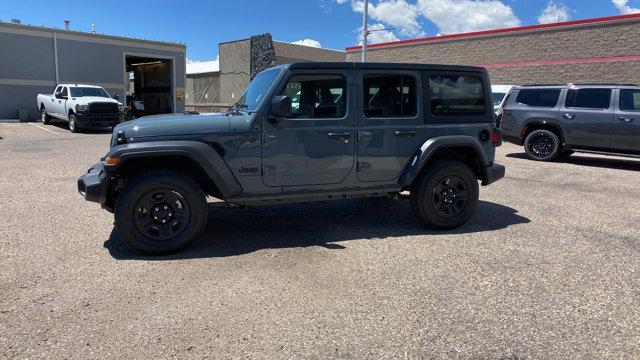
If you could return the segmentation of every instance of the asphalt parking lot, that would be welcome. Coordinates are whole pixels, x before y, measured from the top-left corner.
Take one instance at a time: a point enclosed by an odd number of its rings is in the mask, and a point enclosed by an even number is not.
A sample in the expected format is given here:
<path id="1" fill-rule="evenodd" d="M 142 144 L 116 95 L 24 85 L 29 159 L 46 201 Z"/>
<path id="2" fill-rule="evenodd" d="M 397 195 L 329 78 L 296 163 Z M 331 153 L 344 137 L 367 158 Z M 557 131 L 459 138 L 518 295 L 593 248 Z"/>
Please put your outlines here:
<path id="1" fill-rule="evenodd" d="M 406 201 L 380 199 L 249 209 L 212 208 L 206 233 L 184 252 L 168 257 L 146 257 L 135 252 L 114 233 L 112 215 L 83 200 L 76 190 L 76 178 L 106 152 L 110 133 L 70 134 L 64 127 L 35 124 L 0 124 L 0 322 L 0 356 L 11 358 L 149 358 L 154 357 L 247 358 L 640 358 L 640 160 L 588 155 L 573 156 L 565 163 L 538 163 L 524 159 L 522 149 L 508 144 L 500 148 L 497 160 L 507 166 L 507 178 L 481 190 L 481 204 L 469 224 L 452 232 L 430 232 L 418 226 Z"/>

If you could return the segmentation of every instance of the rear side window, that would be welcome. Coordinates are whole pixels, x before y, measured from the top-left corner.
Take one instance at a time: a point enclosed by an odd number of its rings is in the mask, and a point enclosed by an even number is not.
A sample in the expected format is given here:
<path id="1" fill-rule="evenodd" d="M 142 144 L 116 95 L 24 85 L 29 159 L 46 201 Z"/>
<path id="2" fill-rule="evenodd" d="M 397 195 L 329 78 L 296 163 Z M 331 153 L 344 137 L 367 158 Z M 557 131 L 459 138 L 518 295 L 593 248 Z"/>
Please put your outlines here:
<path id="1" fill-rule="evenodd" d="M 346 83 L 345 78 L 341 75 L 294 75 L 289 80 L 281 94 L 290 97 L 292 102 L 292 118 L 341 118 L 345 116 L 346 112 Z"/>
<path id="2" fill-rule="evenodd" d="M 611 89 L 570 89 L 567 94 L 566 107 L 571 108 L 607 109 L 610 107 Z"/>
<path id="3" fill-rule="evenodd" d="M 479 77 L 459 75 L 433 75 L 429 78 L 431 113 L 435 116 L 441 117 L 454 116 L 476 116 L 485 114 L 485 99 L 482 81 Z"/>
<path id="4" fill-rule="evenodd" d="M 552 108 L 556 106 L 558 101 L 559 96 L 561 91 L 560 89 L 523 89 L 525 90 L 520 90 L 516 99 L 516 103 L 534 107 L 545 107 Z"/>
<path id="5" fill-rule="evenodd" d="M 416 78 L 412 76 L 402 75 L 366 75 L 363 80 L 363 93 L 364 104 L 363 108 L 365 117 L 370 118 L 393 117 L 415 117 L 417 114 L 417 95 Z"/>
<path id="6" fill-rule="evenodd" d="M 620 96 L 620 109 L 626 111 L 640 111 L 640 90 L 622 89 Z"/>

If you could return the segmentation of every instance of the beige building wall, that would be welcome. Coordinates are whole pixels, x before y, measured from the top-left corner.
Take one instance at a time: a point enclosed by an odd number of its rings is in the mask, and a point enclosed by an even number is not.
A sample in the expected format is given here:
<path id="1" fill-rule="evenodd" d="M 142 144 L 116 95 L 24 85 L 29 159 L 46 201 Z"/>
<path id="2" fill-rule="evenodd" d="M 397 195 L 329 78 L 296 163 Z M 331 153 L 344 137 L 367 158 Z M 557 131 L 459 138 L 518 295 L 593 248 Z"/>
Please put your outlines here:
<path id="1" fill-rule="evenodd" d="M 426 41 L 369 48 L 368 62 L 397 62 L 472 65 L 488 67 L 493 83 L 503 84 L 564 83 L 570 82 L 581 83 L 640 83 L 640 16 L 607 22 L 552 26 L 545 28 L 476 36 L 471 36 L 440 40 L 430 39 Z M 360 61 L 361 53 L 359 49 L 349 49 L 347 53 L 347 61 Z"/>
<path id="2" fill-rule="evenodd" d="M 250 39 L 246 39 L 232 42 L 222 43 L 219 45 L 220 65 L 220 103 L 231 105 L 236 102 L 250 80 L 250 55 L 251 43 Z"/>

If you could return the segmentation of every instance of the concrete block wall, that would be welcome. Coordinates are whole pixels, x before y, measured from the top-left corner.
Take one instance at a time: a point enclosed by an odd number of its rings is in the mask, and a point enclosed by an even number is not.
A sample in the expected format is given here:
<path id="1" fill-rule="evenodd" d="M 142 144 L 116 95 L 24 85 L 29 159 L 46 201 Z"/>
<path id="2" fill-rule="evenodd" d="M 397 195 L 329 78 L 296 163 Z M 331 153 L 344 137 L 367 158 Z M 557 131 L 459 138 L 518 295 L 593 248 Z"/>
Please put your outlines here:
<path id="1" fill-rule="evenodd" d="M 509 84 L 556 83 L 574 82 L 578 83 L 593 82 L 640 83 L 640 48 L 637 43 L 640 38 L 640 18 L 627 18 L 622 21 L 583 24 L 495 34 L 491 35 L 473 36 L 442 40 L 434 39 L 428 41 L 368 48 L 368 62 L 394 62 L 475 65 L 488 67 L 493 83 Z M 360 61 L 360 49 L 347 51 L 347 61 Z"/>

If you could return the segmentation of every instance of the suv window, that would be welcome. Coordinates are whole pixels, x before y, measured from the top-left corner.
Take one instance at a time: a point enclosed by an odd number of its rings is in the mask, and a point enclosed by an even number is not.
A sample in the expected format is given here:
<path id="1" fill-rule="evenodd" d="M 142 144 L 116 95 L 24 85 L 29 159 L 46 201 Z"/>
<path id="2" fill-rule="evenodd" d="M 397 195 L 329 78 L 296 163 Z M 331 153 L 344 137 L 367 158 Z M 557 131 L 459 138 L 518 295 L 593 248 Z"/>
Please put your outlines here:
<path id="1" fill-rule="evenodd" d="M 459 75 L 432 75 L 429 79 L 431 112 L 435 116 L 472 116 L 483 115 L 485 112 L 485 100 L 482 82 L 479 77 Z"/>
<path id="2" fill-rule="evenodd" d="M 602 109 L 608 109 L 610 105 L 611 89 L 570 89 L 567 94 L 565 106 L 569 108 L 579 108 Z"/>
<path id="3" fill-rule="evenodd" d="M 290 97 L 292 101 L 292 118 L 341 118 L 345 116 L 346 112 L 346 83 L 345 78 L 341 75 L 294 75 L 288 81 L 281 94 Z"/>
<path id="4" fill-rule="evenodd" d="M 626 89 L 622 89 L 620 95 L 620 109 L 627 111 L 640 111 L 640 90 Z"/>
<path id="5" fill-rule="evenodd" d="M 516 99 L 516 103 L 534 107 L 547 107 L 551 108 L 556 106 L 561 90 L 559 89 L 527 89 L 523 90 L 520 90 Z"/>
<path id="6" fill-rule="evenodd" d="M 400 75 L 366 75 L 363 80 L 363 96 L 364 104 L 363 109 L 365 117 L 369 118 L 384 117 L 415 117 L 417 114 L 417 97 L 416 80 L 414 76 Z"/>

